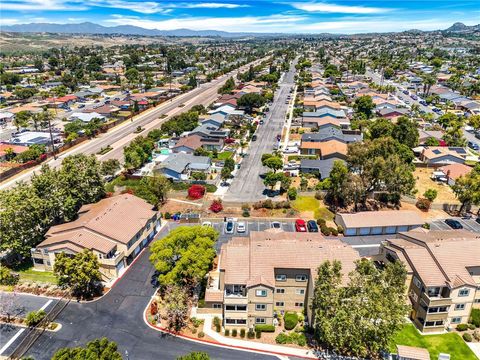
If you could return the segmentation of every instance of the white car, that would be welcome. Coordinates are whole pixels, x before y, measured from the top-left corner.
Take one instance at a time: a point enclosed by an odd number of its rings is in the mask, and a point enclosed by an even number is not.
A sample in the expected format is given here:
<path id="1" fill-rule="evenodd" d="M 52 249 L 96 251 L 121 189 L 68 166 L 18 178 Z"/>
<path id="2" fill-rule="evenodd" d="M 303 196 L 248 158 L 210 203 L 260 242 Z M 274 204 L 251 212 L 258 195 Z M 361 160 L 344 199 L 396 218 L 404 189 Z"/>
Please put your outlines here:
<path id="1" fill-rule="evenodd" d="M 246 226 L 245 222 L 241 221 L 243 222 L 238 222 L 237 225 L 237 233 L 245 233 L 246 231 Z"/>
<path id="2" fill-rule="evenodd" d="M 288 147 L 282 152 L 287 154 L 290 153 L 296 153 L 298 152 L 298 148 L 296 147 Z"/>
<path id="3" fill-rule="evenodd" d="M 209 221 L 204 221 L 202 224 L 202 226 L 207 227 L 211 227 L 213 226 L 211 222 Z"/>

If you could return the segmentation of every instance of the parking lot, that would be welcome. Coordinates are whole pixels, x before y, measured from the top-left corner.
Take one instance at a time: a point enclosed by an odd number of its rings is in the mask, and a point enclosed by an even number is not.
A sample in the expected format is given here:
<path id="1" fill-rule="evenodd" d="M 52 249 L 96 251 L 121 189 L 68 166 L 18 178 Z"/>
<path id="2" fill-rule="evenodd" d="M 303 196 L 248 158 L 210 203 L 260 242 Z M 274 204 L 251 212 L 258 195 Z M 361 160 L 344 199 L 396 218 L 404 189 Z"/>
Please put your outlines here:
<path id="1" fill-rule="evenodd" d="M 459 221 L 461 225 L 462 225 L 464 230 L 468 230 L 480 234 L 480 224 L 475 221 L 475 218 L 469 219 L 464 219 L 456 217 L 452 217 L 452 219 Z M 444 219 L 439 219 L 432 221 L 430 224 L 430 228 L 433 230 L 453 230 L 450 226 L 445 223 Z"/>

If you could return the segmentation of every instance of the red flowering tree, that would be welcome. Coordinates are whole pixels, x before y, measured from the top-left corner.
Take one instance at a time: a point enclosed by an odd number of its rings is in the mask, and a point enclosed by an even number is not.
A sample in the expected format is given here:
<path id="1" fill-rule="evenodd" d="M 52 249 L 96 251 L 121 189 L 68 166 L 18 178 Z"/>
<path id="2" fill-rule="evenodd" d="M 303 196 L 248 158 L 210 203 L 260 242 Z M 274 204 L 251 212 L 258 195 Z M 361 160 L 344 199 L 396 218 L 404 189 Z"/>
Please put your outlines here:
<path id="1" fill-rule="evenodd" d="M 203 197 L 205 193 L 205 187 L 201 185 L 193 184 L 188 190 L 188 198 L 195 200 L 199 199 Z"/>
<path id="2" fill-rule="evenodd" d="M 219 199 L 213 201 L 209 208 L 212 212 L 217 213 L 223 210 L 223 206 L 221 200 Z"/>

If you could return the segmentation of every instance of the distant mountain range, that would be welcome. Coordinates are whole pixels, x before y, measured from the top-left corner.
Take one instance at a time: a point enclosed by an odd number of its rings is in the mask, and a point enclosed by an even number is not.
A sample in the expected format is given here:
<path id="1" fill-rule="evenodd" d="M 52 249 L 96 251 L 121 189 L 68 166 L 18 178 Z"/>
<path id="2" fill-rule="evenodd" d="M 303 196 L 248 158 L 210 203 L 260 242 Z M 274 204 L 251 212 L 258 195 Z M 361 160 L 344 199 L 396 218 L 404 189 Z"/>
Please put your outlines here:
<path id="1" fill-rule="evenodd" d="M 168 30 L 146 29 L 138 26 L 124 25 L 109 27 L 89 22 L 82 22 L 84 23 L 72 24 L 36 23 L 9 25 L 10 26 L 0 26 L 0 31 L 8 32 L 31 33 L 56 33 L 79 34 L 133 35 L 142 36 L 165 36 L 188 37 L 220 37 L 229 38 L 249 36 L 277 36 L 283 34 L 265 33 L 231 32 L 212 30 L 198 30 L 182 29 Z M 441 31 L 448 32 L 462 32 L 460 33 L 480 31 L 480 24 L 471 26 L 468 26 L 458 21 L 450 27 Z M 328 34 L 315 34 L 321 37 Z"/>

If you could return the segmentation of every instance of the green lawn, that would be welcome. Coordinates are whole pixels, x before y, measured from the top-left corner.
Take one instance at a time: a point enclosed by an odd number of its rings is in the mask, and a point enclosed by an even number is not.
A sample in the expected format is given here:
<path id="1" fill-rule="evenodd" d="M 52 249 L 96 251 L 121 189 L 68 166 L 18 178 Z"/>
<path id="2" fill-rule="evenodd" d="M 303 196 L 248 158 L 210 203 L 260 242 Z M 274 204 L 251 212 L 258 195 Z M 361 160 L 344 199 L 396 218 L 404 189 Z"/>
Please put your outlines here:
<path id="1" fill-rule="evenodd" d="M 402 345 L 419 347 L 429 349 L 431 359 L 434 360 L 438 359 L 439 353 L 449 353 L 451 356 L 451 360 L 478 360 L 474 354 L 465 343 L 458 333 L 453 332 L 439 335 L 421 335 L 412 324 L 408 324 L 398 333 L 390 347 L 390 352 L 396 352 L 395 344 Z"/>
<path id="2" fill-rule="evenodd" d="M 20 277 L 20 281 L 28 282 L 49 283 L 53 284 L 57 284 L 57 280 L 53 272 L 47 271 L 39 271 L 35 270 L 32 266 L 25 264 L 19 268 L 12 270 L 17 273 L 18 273 Z"/>
<path id="3" fill-rule="evenodd" d="M 314 212 L 315 219 L 322 218 L 329 221 L 334 219 L 334 214 L 324 207 L 322 207 L 320 201 L 316 199 L 312 196 L 298 196 L 297 199 L 292 202 L 292 207 L 299 212 L 308 211 Z"/>
<path id="4" fill-rule="evenodd" d="M 233 156 L 233 152 L 229 151 L 219 152 L 216 158 L 218 160 L 223 161 L 227 159 L 232 157 Z"/>

